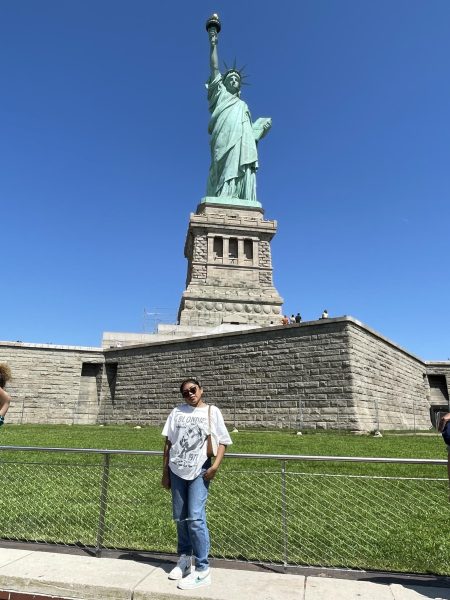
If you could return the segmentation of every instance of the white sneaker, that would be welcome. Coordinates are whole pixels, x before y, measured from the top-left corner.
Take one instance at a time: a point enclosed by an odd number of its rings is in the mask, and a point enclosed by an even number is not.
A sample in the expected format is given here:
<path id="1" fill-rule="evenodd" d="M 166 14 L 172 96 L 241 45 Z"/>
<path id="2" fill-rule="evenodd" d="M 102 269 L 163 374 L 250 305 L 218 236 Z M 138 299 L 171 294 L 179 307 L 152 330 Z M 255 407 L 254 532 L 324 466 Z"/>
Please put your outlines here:
<path id="1" fill-rule="evenodd" d="M 177 565 L 169 572 L 168 578 L 172 580 L 177 580 L 181 579 L 185 577 L 191 573 L 191 557 L 184 554 L 182 554 L 177 562 Z"/>
<path id="2" fill-rule="evenodd" d="M 210 568 L 202 571 L 197 571 L 192 573 L 188 576 L 180 581 L 177 586 L 180 589 L 192 589 L 200 587 L 211 585 L 211 581 Z"/>

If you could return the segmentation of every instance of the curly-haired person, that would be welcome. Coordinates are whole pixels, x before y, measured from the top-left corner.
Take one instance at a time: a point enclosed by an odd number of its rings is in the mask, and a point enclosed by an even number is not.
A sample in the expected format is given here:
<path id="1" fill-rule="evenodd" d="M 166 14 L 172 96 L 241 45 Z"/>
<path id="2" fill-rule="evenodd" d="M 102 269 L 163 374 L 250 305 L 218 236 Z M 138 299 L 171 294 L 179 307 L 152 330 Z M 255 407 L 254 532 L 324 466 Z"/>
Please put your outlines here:
<path id="1" fill-rule="evenodd" d="M 10 405 L 11 399 L 9 395 L 4 389 L 5 385 L 11 378 L 11 371 L 8 365 L 2 363 L 0 366 L 0 426 L 2 426 L 4 422 L 4 418 L 9 409 Z"/>

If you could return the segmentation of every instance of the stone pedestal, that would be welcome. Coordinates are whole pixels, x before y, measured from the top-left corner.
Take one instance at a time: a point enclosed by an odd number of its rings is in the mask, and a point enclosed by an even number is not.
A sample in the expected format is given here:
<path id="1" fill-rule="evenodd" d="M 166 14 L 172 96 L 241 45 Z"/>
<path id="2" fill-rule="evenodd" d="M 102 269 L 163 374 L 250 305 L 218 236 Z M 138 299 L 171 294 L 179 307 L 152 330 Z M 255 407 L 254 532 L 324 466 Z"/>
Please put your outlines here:
<path id="1" fill-rule="evenodd" d="M 244 205 L 228 204 L 205 197 L 199 205 L 195 214 L 191 213 L 184 254 L 188 260 L 186 288 L 182 296 L 178 317 L 180 325 L 215 327 L 223 323 L 268 325 L 272 322 L 279 324 L 283 300 L 273 285 L 270 241 L 276 233 L 277 221 L 265 221 L 261 205 L 248 203 Z"/>

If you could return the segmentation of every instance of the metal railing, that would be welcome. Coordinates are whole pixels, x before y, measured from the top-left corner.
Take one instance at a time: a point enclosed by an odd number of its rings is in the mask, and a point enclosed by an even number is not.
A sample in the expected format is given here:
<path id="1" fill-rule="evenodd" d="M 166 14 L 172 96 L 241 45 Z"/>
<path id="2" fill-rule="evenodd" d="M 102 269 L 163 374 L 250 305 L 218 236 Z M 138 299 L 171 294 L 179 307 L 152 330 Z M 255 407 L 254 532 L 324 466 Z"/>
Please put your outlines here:
<path id="1" fill-rule="evenodd" d="M 449 522 L 448 485 L 444 470 L 445 460 L 281 455 L 239 454 L 229 453 L 210 489 L 208 520 L 212 540 L 211 555 L 217 558 L 293 566 L 315 566 L 450 574 L 450 540 L 441 524 Z M 0 539 L 83 546 L 100 554 L 103 548 L 168 553 L 176 552 L 176 530 L 171 518 L 170 496 L 160 485 L 162 451 L 151 451 L 1 446 L 0 485 L 2 501 L 2 518 L 0 522 Z"/>

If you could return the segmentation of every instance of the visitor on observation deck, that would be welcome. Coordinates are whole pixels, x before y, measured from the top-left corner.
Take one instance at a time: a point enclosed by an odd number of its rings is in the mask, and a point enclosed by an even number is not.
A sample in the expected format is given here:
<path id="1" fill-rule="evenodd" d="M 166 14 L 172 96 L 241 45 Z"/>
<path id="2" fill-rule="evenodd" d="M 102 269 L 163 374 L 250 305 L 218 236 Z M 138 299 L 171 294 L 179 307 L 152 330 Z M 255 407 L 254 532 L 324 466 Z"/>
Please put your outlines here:
<path id="1" fill-rule="evenodd" d="M 329 316 L 328 313 L 327 309 L 325 309 L 322 314 L 320 318 L 323 319 L 328 319 Z"/>
<path id="2" fill-rule="evenodd" d="M 8 393 L 4 389 L 5 385 L 11 378 L 11 370 L 7 364 L 2 363 L 0 366 L 0 426 L 4 425 L 4 418 L 10 407 L 11 398 Z"/>
<path id="3" fill-rule="evenodd" d="M 166 421 L 162 433 L 165 437 L 163 464 L 162 486 L 172 492 L 172 506 L 173 518 L 176 523 L 178 540 L 177 549 L 179 557 L 177 564 L 168 575 L 169 579 L 179 580 L 178 589 L 190 589 L 210 585 L 211 579 L 208 557 L 210 545 L 209 533 L 206 520 L 206 504 L 209 486 L 216 474 L 227 448 L 232 442 L 224 422 L 222 414 L 217 406 L 207 405 L 202 398 L 204 390 L 196 378 L 187 378 L 180 384 L 180 392 L 185 402 L 172 410 Z M 195 564 L 192 566 L 192 556 Z M 212 464 L 211 457 L 215 457 Z"/>

